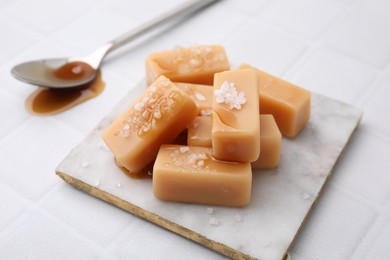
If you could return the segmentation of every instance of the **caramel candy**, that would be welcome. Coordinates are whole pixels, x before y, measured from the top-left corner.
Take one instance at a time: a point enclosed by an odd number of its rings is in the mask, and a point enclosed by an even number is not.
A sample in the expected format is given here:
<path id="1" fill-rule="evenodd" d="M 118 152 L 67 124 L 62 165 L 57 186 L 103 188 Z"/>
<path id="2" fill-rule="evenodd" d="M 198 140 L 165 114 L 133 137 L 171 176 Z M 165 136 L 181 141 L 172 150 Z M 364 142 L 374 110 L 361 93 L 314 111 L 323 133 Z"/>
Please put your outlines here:
<path id="1" fill-rule="evenodd" d="M 210 147 L 212 146 L 211 137 L 212 121 L 211 117 L 199 116 L 194 119 L 194 121 L 188 126 L 187 139 L 187 145 L 192 146 L 197 146 Z"/>
<path id="2" fill-rule="evenodd" d="M 162 200 L 169 201 L 208 204 L 226 206 L 244 206 L 249 203 L 251 192 L 252 173 L 250 163 L 236 163 L 224 162 L 213 159 L 211 153 L 211 148 L 191 146 L 167 145 L 162 145 L 155 162 L 153 170 L 153 191 L 156 197 Z"/>
<path id="3" fill-rule="evenodd" d="M 272 114 L 282 134 L 288 137 L 294 137 L 302 130 L 310 118 L 311 105 L 311 94 L 306 90 L 286 81 L 250 66 L 246 64 L 241 64 L 238 69 L 248 69 L 252 68 L 257 74 L 259 89 L 260 113 L 263 114 Z"/>
<path id="4" fill-rule="evenodd" d="M 155 159 L 161 144 L 173 142 L 176 137 L 191 123 L 198 113 L 197 108 L 193 100 L 165 77 L 161 76 L 128 108 L 106 129 L 102 135 L 103 139 L 113 153 L 118 164 L 131 172 L 139 172 Z"/>
<path id="5" fill-rule="evenodd" d="M 279 164 L 281 151 L 282 137 L 278 127 L 272 115 L 260 115 L 260 127 L 261 135 L 260 137 L 261 153 L 259 157 L 256 161 L 252 162 L 251 165 L 253 169 L 260 169 L 271 168 L 275 167 Z"/>
<path id="6" fill-rule="evenodd" d="M 261 152 L 259 158 L 255 161 L 250 163 L 253 169 L 260 169 L 271 168 L 275 167 L 279 164 L 280 158 L 282 138 L 281 134 L 274 119 L 272 115 L 260 115 L 260 142 Z M 209 117 L 196 117 L 194 121 L 190 125 L 188 128 L 187 144 L 191 145 L 209 147 L 211 147 L 211 125 L 212 119 Z"/>
<path id="7" fill-rule="evenodd" d="M 208 46 L 197 46 L 186 48 L 177 48 L 173 50 L 163 51 L 149 55 L 146 60 L 146 81 L 149 84 L 161 75 L 168 77 L 171 81 L 178 82 L 184 82 L 200 84 L 212 85 L 214 73 L 231 69 L 230 65 L 224 49 L 222 46 L 216 45 L 210 45 Z"/>
<path id="8" fill-rule="evenodd" d="M 191 97 L 195 103 L 198 107 L 200 116 L 209 116 L 211 115 L 211 111 L 213 96 L 213 87 L 209 85 L 195 84 L 183 83 L 179 83 L 175 82 L 176 86 L 178 87 Z"/>
<path id="9" fill-rule="evenodd" d="M 256 73 L 250 69 L 240 69 L 242 70 L 228 71 L 215 74 L 214 83 L 214 96 L 212 108 L 213 112 L 212 116 L 213 120 L 212 125 L 212 144 L 214 157 L 220 160 L 230 161 L 251 162 L 258 159 L 260 152 L 260 135 L 258 90 Z"/>

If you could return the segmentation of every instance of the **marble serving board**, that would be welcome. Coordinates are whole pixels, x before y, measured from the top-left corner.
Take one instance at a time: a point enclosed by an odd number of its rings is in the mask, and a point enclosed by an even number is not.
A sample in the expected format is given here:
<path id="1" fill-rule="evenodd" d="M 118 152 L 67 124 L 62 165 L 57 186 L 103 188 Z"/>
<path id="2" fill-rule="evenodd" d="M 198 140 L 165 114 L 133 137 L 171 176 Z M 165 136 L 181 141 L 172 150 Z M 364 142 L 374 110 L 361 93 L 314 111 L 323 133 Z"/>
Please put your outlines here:
<path id="1" fill-rule="evenodd" d="M 247 207 L 235 208 L 164 202 L 155 198 L 152 191 L 152 179 L 132 179 L 125 175 L 115 164 L 112 154 L 101 139 L 101 132 L 146 88 L 145 83 L 141 82 L 131 90 L 128 94 L 60 164 L 55 172 L 67 182 L 83 191 L 176 233 L 232 258 L 239 259 L 283 259 L 319 195 L 335 164 L 348 143 L 350 138 L 360 121 L 362 114 L 360 110 L 350 105 L 313 93 L 312 98 L 312 116 L 306 128 L 294 139 L 283 139 L 280 167 L 270 170 L 257 170 L 253 172 L 253 181 L 251 202 Z"/>

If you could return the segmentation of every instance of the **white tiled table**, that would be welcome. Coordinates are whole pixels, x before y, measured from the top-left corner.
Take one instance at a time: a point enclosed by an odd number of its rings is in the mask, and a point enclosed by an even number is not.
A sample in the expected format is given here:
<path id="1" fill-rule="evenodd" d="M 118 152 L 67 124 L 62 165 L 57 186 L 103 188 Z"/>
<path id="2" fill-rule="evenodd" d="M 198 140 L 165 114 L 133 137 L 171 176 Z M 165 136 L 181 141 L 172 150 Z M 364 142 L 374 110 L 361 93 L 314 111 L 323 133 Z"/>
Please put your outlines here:
<path id="1" fill-rule="evenodd" d="M 290 253 L 292 259 L 390 259 L 390 103 L 390 2 L 385 0 L 283 0 L 224 0 L 178 26 L 142 43 L 131 45 L 113 54 L 103 66 L 103 78 L 107 85 L 105 90 L 100 96 L 64 113 L 48 117 L 31 116 L 24 108 L 24 100 L 35 88 L 12 79 L 9 72 L 11 67 L 19 62 L 36 58 L 87 54 L 102 43 L 180 2 L 149 0 L 138 1 L 78 0 L 56 1 L 0 0 L 0 259 L 218 259 L 222 256 L 110 205 L 78 191 L 55 176 L 54 169 L 67 154 L 124 95 L 144 77 L 144 59 L 150 52 L 180 45 L 215 43 L 224 45 L 234 66 L 245 61 L 311 90 L 362 108 L 365 113 L 359 127 Z"/>

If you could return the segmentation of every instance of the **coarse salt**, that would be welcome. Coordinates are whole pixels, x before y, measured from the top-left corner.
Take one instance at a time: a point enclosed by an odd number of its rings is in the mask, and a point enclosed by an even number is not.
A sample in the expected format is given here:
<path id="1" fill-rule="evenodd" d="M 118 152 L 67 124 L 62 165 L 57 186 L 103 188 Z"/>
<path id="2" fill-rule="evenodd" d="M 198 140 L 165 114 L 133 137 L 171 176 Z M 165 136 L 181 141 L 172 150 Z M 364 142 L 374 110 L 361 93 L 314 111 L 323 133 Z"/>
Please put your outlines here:
<path id="1" fill-rule="evenodd" d="M 234 83 L 232 82 L 224 81 L 220 88 L 221 89 L 216 89 L 214 92 L 216 102 L 220 104 L 223 103 L 227 105 L 230 110 L 235 109 L 240 110 L 242 105 L 246 103 L 246 98 L 245 93 L 241 91 L 239 93 L 237 90 Z"/>

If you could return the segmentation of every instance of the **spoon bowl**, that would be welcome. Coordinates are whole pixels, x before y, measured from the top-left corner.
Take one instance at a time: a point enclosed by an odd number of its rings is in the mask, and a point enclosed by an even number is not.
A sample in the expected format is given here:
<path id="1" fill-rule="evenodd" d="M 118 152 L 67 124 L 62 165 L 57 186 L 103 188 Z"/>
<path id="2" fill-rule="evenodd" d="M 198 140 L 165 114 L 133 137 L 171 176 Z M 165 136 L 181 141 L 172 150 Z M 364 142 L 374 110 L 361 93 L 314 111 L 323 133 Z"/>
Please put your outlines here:
<path id="1" fill-rule="evenodd" d="M 113 50 L 118 48 L 129 42 L 160 25 L 169 21 L 173 18 L 185 17 L 219 0 L 190 0 L 175 8 L 147 22 L 119 37 L 107 43 L 87 57 L 75 59 L 65 58 L 60 58 L 46 59 L 26 62 L 18 65 L 12 68 L 11 73 L 15 78 L 24 82 L 41 87 L 61 89 L 70 88 L 81 87 L 95 79 L 101 64 L 106 55 Z"/>
<path id="2" fill-rule="evenodd" d="M 97 70 L 93 68 L 88 63 L 82 62 L 72 62 L 67 58 L 55 58 L 51 59 L 47 59 L 25 62 L 13 67 L 11 71 L 12 76 L 21 81 L 42 87 L 53 88 L 65 88 L 78 87 L 86 84 L 94 80 L 97 74 Z"/>

